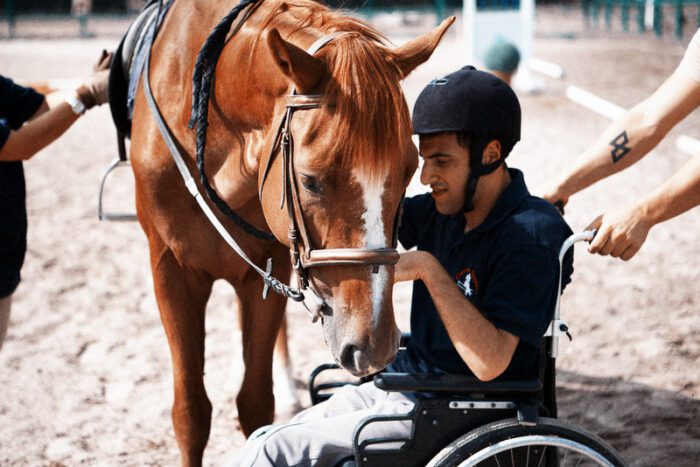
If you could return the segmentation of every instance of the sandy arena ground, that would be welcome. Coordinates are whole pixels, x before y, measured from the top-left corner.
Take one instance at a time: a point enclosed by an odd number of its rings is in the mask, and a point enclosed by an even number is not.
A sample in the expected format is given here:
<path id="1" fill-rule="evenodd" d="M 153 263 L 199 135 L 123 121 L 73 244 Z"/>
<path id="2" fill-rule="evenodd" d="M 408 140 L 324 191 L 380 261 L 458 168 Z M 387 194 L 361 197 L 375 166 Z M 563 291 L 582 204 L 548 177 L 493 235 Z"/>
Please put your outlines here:
<path id="1" fill-rule="evenodd" d="M 25 466 L 177 465 L 178 453 L 170 419 L 172 391 L 170 358 L 151 287 L 145 237 L 136 223 L 99 223 L 96 213 L 98 183 L 103 170 L 118 153 L 108 108 L 100 108 L 81 119 L 62 139 L 25 165 L 28 185 L 29 249 L 15 301 L 8 339 L 0 356 L 0 465 Z M 700 466 L 700 249 L 698 245 L 700 213 L 697 209 L 653 229 L 643 250 L 629 263 L 589 255 L 583 247 L 577 249 L 575 281 L 563 297 L 563 309 L 574 336 L 573 342 L 562 341 L 559 370 L 561 416 L 605 437 L 634 466 Z M 563 65 L 567 76 L 561 81 L 538 77 L 544 87 L 539 95 L 521 95 L 524 119 L 523 138 L 508 163 L 523 169 L 532 192 L 536 193 L 604 130 L 607 120 L 565 99 L 564 87 L 573 83 L 625 107 L 646 97 L 678 64 L 690 35 L 681 44 L 672 38 L 585 29 L 579 9 L 548 8 L 538 10 L 535 56 Z M 0 73 L 24 81 L 85 76 L 102 48 L 113 48 L 127 23 L 125 19 L 95 19 L 89 26 L 97 35 L 88 41 L 73 38 L 78 28 L 74 22 L 32 20 L 18 23 L 18 40 L 0 40 Z M 240 334 L 237 329 L 231 288 L 218 283 L 209 305 L 206 385 L 214 407 L 212 432 L 205 457 L 205 465 L 220 465 L 244 440 L 236 424 L 235 397 L 241 374 Z M 582 230 L 598 213 L 628 204 L 662 182 L 690 158 L 674 146 L 681 133 L 700 138 L 700 116 L 697 112 L 681 123 L 649 157 L 629 170 L 574 197 L 565 216 L 574 230 Z M 291 345 L 300 397 L 308 404 L 304 389 L 307 376 L 315 365 L 331 359 L 318 325 L 311 325 L 298 306 L 290 306 Z M 430 61 L 405 80 L 405 91 L 410 104 L 428 80 L 464 65 L 458 32 L 453 30 Z M 111 203 L 133 208 L 129 171 L 117 176 L 110 186 Z M 410 298 L 410 286 L 395 289 L 396 311 L 404 325 Z M 390 23 L 383 30 L 398 42 L 405 40 Z M 280 421 L 289 416 L 280 410 Z"/>

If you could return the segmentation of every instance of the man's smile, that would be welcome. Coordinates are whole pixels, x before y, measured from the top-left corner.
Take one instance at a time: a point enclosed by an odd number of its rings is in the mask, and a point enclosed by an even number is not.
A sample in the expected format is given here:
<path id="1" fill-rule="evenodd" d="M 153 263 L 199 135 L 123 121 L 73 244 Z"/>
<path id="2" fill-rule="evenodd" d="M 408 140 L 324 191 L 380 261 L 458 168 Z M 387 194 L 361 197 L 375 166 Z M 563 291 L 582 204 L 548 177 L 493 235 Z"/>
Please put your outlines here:
<path id="1" fill-rule="evenodd" d="M 432 192 L 432 196 L 434 197 L 438 197 L 446 193 L 447 191 L 447 187 L 440 185 L 433 185 L 432 187 L 431 185 Z"/>

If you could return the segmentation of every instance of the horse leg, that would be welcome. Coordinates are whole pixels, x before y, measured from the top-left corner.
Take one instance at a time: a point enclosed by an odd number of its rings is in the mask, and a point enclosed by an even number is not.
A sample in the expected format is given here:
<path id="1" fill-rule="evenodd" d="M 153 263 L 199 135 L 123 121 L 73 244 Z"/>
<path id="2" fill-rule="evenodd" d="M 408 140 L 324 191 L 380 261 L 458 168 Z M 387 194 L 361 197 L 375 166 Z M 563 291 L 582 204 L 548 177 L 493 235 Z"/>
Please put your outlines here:
<path id="1" fill-rule="evenodd" d="M 7 331 L 9 325 L 11 309 L 12 299 L 12 295 L 8 296 L 0 299 L 0 350 L 2 349 L 5 337 L 6 337 Z"/>
<path id="2" fill-rule="evenodd" d="M 280 408 L 284 406 L 284 411 L 293 414 L 301 410 L 301 403 L 296 390 L 296 382 L 294 378 L 293 363 L 289 354 L 288 337 L 288 324 L 286 314 L 282 318 L 281 325 L 277 337 L 275 347 L 275 356 L 273 362 L 274 393 L 278 415 L 280 412 Z"/>
<path id="3" fill-rule="evenodd" d="M 241 387 L 237 399 L 239 422 L 246 437 L 256 429 L 273 422 L 274 416 L 274 402 L 272 372 L 272 364 L 275 342 L 285 310 L 286 298 L 273 292 L 264 300 L 261 295 L 261 279 L 252 269 L 236 287 L 239 303 L 239 311 L 243 348 L 243 357 L 245 370 Z"/>
<path id="4" fill-rule="evenodd" d="M 172 251 L 161 242 L 150 238 L 151 262 L 155 291 L 162 321 L 170 347 L 174 376 L 174 401 L 172 409 L 172 420 L 180 452 L 182 466 L 201 466 L 203 453 L 210 431 L 212 406 L 207 396 L 203 380 L 204 368 L 205 312 L 206 303 L 211 293 L 212 281 L 185 269 L 176 259 Z"/>

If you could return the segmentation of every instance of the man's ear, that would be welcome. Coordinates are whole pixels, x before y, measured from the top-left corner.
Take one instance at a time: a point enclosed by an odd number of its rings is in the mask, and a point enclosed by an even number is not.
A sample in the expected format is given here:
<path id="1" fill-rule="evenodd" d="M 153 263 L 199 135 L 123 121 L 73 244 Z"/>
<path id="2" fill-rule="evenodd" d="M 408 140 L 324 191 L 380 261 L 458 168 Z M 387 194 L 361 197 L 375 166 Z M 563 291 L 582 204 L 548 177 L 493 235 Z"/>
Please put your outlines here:
<path id="1" fill-rule="evenodd" d="M 482 154 L 482 165 L 488 165 L 495 162 L 499 160 L 501 156 L 501 143 L 497 140 L 493 140 L 488 143 Z"/>

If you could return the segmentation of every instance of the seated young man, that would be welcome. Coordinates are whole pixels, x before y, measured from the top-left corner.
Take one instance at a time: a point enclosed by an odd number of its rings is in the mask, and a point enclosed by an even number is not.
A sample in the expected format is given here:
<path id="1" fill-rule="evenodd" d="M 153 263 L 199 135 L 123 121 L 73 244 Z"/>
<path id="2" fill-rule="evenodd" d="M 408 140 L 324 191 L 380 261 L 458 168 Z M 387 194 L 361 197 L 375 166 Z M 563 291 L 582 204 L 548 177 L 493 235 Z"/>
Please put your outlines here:
<path id="1" fill-rule="evenodd" d="M 467 67 L 430 83 L 419 96 L 413 111 L 414 132 L 419 135 L 422 164 L 421 182 L 429 186 L 433 192 L 405 200 L 399 239 L 405 248 L 418 248 L 402 254 L 395 271 L 395 281 L 415 280 L 410 320 L 413 339 L 387 371 L 418 373 L 449 373 L 473 375 L 482 380 L 532 378 L 537 376 L 539 344 L 551 318 L 558 290 L 558 248 L 572 232 L 552 205 L 529 194 L 521 171 L 506 168 L 504 160 L 520 137 L 521 110 L 516 96 L 506 83 L 490 74 Z M 345 387 L 327 401 L 303 411 L 286 424 L 266 427 L 253 434 L 231 465 L 252 466 L 332 466 L 352 454 L 352 434 L 359 421 L 370 415 L 408 413 L 414 405 L 413 395 L 383 392 L 371 383 Z M 367 426 L 367 437 L 409 437 L 410 422 L 400 421 Z M 563 269 L 567 283 L 573 269 L 570 254 Z"/>

